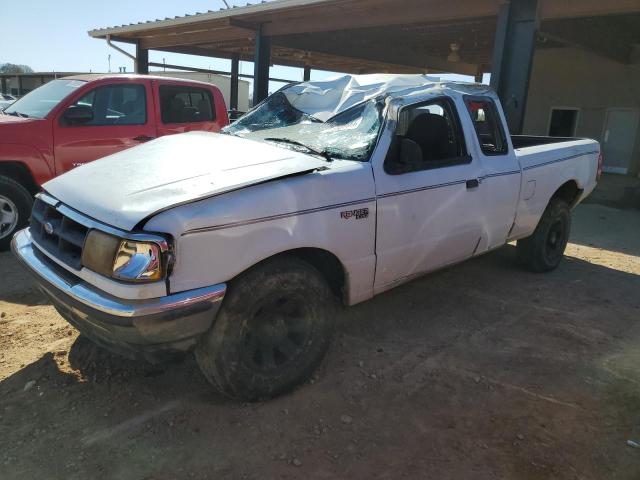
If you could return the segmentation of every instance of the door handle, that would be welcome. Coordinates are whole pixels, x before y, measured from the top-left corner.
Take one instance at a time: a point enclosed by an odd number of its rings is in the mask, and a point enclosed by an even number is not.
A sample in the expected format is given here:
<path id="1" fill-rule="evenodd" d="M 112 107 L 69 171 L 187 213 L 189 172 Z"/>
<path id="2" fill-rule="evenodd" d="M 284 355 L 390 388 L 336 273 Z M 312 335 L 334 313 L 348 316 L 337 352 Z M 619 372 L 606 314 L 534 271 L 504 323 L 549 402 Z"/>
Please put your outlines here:
<path id="1" fill-rule="evenodd" d="M 140 135 L 132 139 L 138 142 L 146 142 L 154 139 L 155 137 L 144 135 Z"/>
<path id="2" fill-rule="evenodd" d="M 479 187 L 480 184 L 479 179 L 475 178 L 477 179 L 471 179 L 466 181 L 466 187 L 467 189 L 471 189 Z"/>

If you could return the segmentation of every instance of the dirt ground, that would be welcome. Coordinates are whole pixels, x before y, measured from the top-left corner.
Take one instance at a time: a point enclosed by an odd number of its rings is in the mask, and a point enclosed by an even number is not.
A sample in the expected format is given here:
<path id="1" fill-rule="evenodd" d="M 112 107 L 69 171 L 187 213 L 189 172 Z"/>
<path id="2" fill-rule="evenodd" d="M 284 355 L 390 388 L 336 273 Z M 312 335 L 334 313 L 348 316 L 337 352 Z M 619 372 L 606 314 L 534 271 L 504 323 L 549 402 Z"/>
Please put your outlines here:
<path id="1" fill-rule="evenodd" d="M 79 336 L 47 304 L 9 253 L 0 256 L 0 479 L 235 479 L 292 478 L 567 479 L 640 479 L 640 449 L 627 445 L 628 440 L 640 441 L 640 210 L 623 210 L 590 203 L 574 211 L 574 228 L 567 258 L 554 274 L 529 274 L 514 266 L 512 245 L 472 261 L 417 280 L 342 313 L 333 347 L 314 379 L 289 395 L 261 404 L 239 404 L 212 394 L 191 358 L 180 364 L 157 367 L 126 361 L 100 350 Z"/>

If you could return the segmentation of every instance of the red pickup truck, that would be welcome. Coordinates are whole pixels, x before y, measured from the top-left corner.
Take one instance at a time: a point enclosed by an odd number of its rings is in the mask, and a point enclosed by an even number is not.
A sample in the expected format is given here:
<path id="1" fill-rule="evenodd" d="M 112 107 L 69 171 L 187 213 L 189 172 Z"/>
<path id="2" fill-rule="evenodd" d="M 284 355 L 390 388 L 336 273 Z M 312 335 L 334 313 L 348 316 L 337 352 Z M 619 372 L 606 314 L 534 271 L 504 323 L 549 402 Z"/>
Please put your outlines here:
<path id="1" fill-rule="evenodd" d="M 216 132 L 229 123 L 225 102 L 219 89 L 211 84 L 172 78 L 143 75 L 105 75 L 94 74 L 67 77 L 49 82 L 26 95 L 0 113 L 0 250 L 7 248 L 13 233 L 27 224 L 31 209 L 33 196 L 45 182 L 77 166 L 164 135 L 196 130 Z"/>

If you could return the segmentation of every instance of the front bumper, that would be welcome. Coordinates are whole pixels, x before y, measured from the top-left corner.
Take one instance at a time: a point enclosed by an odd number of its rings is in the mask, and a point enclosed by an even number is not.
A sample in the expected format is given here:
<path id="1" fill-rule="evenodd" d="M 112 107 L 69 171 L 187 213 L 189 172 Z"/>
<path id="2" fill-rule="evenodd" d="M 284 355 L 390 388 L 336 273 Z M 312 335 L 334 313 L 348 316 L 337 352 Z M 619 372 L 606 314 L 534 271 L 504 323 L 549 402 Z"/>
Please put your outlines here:
<path id="1" fill-rule="evenodd" d="M 29 230 L 25 229 L 17 233 L 12 240 L 12 250 L 19 260 L 34 276 L 38 284 L 60 314 L 83 334 L 107 349 L 131 358 L 144 358 L 153 362 L 160 361 L 177 353 L 186 351 L 194 346 L 199 336 L 210 328 L 220 307 L 226 291 L 226 284 L 220 284 L 152 299 L 138 300 L 125 300 L 117 298 L 95 288 L 53 262 L 33 244 Z"/>

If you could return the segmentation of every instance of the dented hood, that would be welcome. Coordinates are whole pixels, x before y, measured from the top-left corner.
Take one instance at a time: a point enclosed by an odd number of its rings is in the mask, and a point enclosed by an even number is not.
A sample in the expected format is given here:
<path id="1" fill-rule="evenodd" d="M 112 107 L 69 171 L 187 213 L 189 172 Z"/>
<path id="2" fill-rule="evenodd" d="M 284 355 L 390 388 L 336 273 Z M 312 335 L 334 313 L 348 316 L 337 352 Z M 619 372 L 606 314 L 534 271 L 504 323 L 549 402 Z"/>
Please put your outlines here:
<path id="1" fill-rule="evenodd" d="M 264 143 L 232 136 L 205 132 L 192 132 L 183 134 L 167 136 L 79 167 L 46 183 L 44 189 L 65 204 L 92 218 L 121 229 L 130 230 L 143 220 L 157 212 L 179 205 L 281 177 L 312 171 L 325 165 L 324 160 L 283 148 Z"/>

